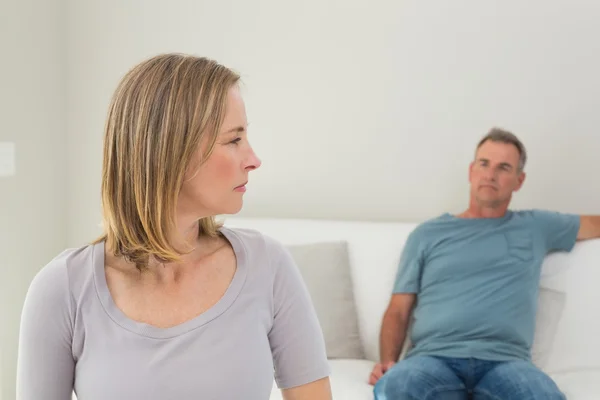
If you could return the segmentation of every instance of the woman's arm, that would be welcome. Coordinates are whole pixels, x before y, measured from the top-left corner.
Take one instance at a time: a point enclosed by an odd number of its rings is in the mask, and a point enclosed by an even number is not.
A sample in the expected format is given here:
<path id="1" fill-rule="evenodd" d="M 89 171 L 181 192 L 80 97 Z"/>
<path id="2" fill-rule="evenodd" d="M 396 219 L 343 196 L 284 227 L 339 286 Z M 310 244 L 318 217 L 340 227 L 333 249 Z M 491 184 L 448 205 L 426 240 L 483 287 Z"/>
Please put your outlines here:
<path id="1" fill-rule="evenodd" d="M 72 305 L 65 262 L 56 260 L 44 267 L 34 278 L 27 293 L 22 312 L 19 339 L 17 374 L 17 400 L 70 400 L 72 397 L 75 365 L 71 350 L 72 326 Z"/>
<path id="2" fill-rule="evenodd" d="M 273 300 L 273 323 L 269 336 L 275 369 L 275 380 L 283 395 L 285 400 L 331 400 L 332 396 L 329 381 L 330 368 L 327 356 L 324 338 L 311 298 L 300 273 L 289 251 L 280 245 L 274 245 L 272 257 L 274 261 Z"/>
<path id="3" fill-rule="evenodd" d="M 332 396 L 329 378 L 328 377 L 293 388 L 282 390 L 283 398 L 285 400 L 331 400 Z"/>

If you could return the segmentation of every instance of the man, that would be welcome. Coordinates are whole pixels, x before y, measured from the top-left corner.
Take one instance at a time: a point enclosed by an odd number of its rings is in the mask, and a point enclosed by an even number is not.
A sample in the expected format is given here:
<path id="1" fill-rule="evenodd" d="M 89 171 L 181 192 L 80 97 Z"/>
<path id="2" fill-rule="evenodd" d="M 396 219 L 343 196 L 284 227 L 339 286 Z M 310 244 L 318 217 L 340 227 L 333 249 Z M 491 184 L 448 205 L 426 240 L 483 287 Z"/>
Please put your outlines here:
<path id="1" fill-rule="evenodd" d="M 467 210 L 458 215 L 445 214 L 421 224 L 409 235 L 402 254 L 391 300 L 383 318 L 381 334 L 381 362 L 376 365 L 370 377 L 370 383 L 374 385 L 375 400 L 395 400 L 468 399 L 485 400 L 542 399 L 566 399 L 554 382 L 531 362 L 530 351 L 534 334 L 540 271 L 545 256 L 551 251 L 570 251 L 578 240 L 600 237 L 600 216 L 583 216 L 538 210 L 509 211 L 512 194 L 520 189 L 525 179 L 526 150 L 518 138 L 510 132 L 493 128 L 478 144 L 474 161 L 469 166 L 470 202 Z M 409 323 L 412 319 L 412 346 L 404 360 L 397 363 Z"/>

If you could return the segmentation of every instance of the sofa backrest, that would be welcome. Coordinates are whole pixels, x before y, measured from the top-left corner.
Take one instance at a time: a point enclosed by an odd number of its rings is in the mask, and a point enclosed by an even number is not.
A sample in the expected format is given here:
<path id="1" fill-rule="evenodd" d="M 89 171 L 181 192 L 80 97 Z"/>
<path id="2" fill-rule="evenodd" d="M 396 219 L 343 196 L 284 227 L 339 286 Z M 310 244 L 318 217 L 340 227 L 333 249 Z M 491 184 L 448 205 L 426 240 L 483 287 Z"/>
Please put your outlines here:
<path id="1" fill-rule="evenodd" d="M 365 222 L 320 220 L 285 219 L 235 218 L 225 218 L 225 226 L 255 229 L 281 242 L 285 245 L 304 244 L 327 241 L 346 241 L 349 246 L 349 254 L 360 332 L 367 359 L 374 360 L 379 359 L 379 335 L 381 320 L 389 301 L 400 254 L 407 236 L 416 225 L 399 223 Z"/>
<path id="2" fill-rule="evenodd" d="M 379 334 L 382 317 L 389 301 L 400 255 L 407 237 L 417 224 L 412 223 L 345 221 L 296 219 L 282 219 L 226 217 L 225 226 L 257 229 L 287 245 L 343 240 L 348 243 L 355 298 L 361 335 L 367 358 L 376 362 L 379 357 Z M 572 253 L 557 253 L 548 256 L 543 264 L 541 285 L 566 293 L 566 303 L 545 370 L 553 372 L 590 367 L 600 367 L 600 319 L 595 316 L 595 308 L 600 302 L 600 240 L 578 243 Z"/>

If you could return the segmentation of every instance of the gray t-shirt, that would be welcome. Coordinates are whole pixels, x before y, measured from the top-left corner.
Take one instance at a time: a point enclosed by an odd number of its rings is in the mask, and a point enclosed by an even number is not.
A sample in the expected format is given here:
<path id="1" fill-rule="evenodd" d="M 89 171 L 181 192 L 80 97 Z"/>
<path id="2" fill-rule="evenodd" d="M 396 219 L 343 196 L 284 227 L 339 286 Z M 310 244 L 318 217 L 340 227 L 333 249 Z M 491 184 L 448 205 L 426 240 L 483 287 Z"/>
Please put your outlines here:
<path id="1" fill-rule="evenodd" d="M 275 379 L 280 388 L 294 387 L 328 376 L 330 372 L 323 336 L 310 298 L 297 267 L 287 250 L 274 240 L 253 230 L 222 228 L 222 232 L 232 245 L 238 262 L 232 282 L 222 298 L 211 308 L 195 318 L 174 327 L 163 329 L 129 319 L 114 303 L 107 286 L 104 267 L 104 243 L 67 250 L 55 258 L 36 275 L 28 291 L 22 315 L 18 364 L 17 392 L 19 400 L 69 400 L 74 389 L 79 400 L 101 400 L 228 399 L 268 400 Z"/>

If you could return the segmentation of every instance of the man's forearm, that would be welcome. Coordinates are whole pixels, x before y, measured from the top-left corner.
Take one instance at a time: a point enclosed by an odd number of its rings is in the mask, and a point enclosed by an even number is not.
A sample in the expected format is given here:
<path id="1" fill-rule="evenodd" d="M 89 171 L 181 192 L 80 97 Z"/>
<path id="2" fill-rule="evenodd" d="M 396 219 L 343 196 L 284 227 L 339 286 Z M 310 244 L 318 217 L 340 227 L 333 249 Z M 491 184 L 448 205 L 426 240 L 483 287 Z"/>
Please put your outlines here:
<path id="1" fill-rule="evenodd" d="M 580 217 L 580 228 L 578 232 L 577 239 L 582 240 L 600 238 L 600 215 L 584 215 Z"/>
<path id="2" fill-rule="evenodd" d="M 380 335 L 380 360 L 382 363 L 391 362 L 397 362 L 401 352 L 406 335 L 408 323 L 408 318 L 397 314 L 386 312 L 383 319 L 381 332 Z"/>

